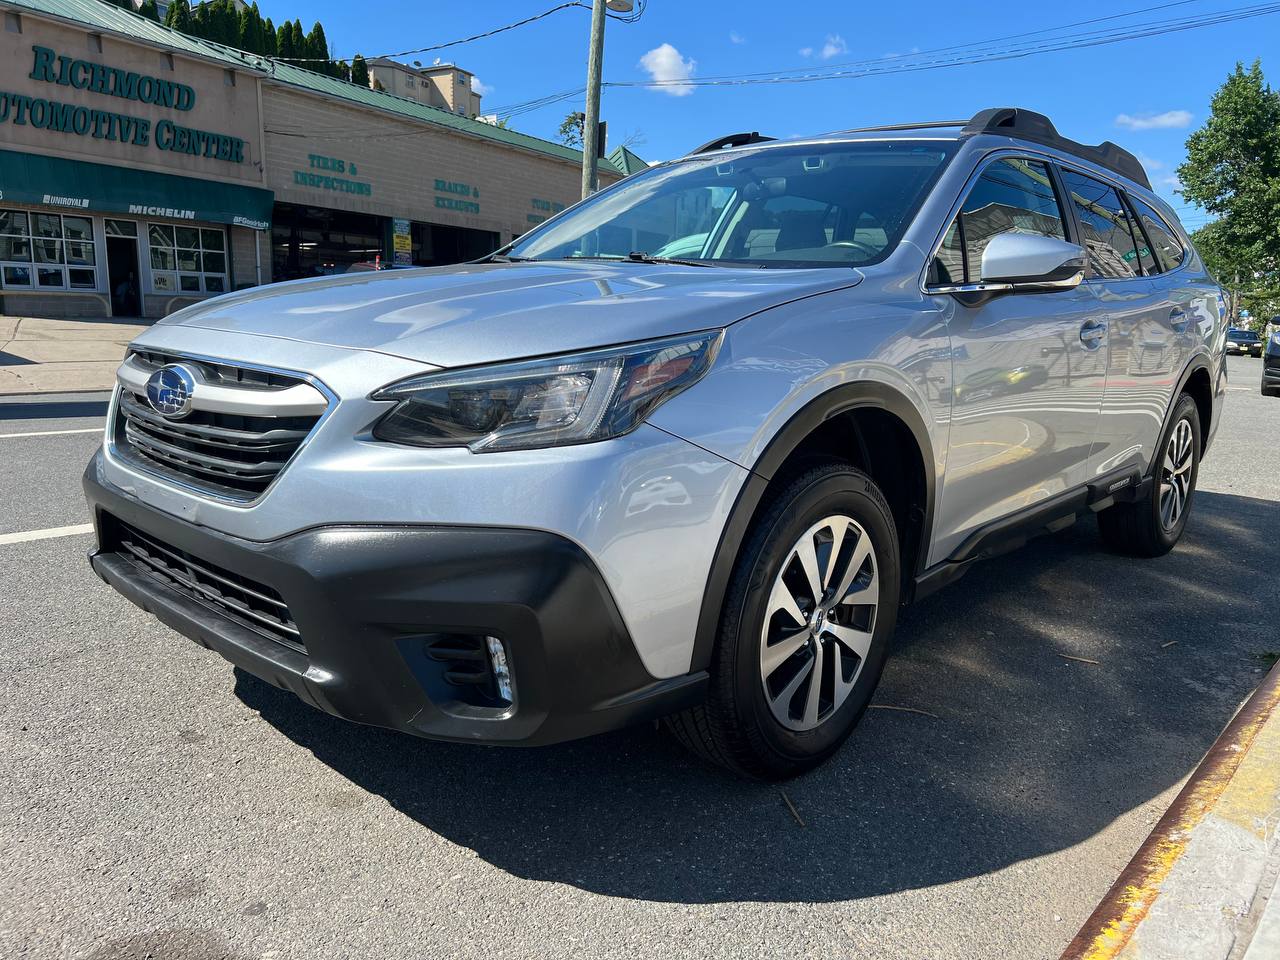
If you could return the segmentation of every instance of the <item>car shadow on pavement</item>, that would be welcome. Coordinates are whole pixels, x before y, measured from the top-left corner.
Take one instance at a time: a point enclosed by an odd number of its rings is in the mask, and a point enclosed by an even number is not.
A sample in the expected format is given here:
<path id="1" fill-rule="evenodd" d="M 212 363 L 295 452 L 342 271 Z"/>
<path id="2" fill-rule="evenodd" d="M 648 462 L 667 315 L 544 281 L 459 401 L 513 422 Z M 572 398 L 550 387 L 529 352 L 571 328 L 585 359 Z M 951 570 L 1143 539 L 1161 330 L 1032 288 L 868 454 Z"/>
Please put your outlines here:
<path id="1" fill-rule="evenodd" d="M 1104 553 L 1093 520 L 976 567 L 962 582 L 908 610 L 875 703 L 888 708 L 871 709 L 849 743 L 827 766 L 782 786 L 740 782 L 691 758 L 667 736 L 648 726 L 551 748 L 524 750 L 438 744 L 338 721 L 237 670 L 236 694 L 273 726 L 360 787 L 383 797 L 407 817 L 518 877 L 562 883 L 609 896 L 695 904 L 728 901 L 814 902 L 868 897 L 978 876 L 1075 845 L 1172 786 L 1189 772 L 1263 673 L 1263 654 L 1276 646 L 1270 599 L 1254 593 L 1257 571 L 1275 568 L 1280 537 L 1280 510 L 1271 502 L 1200 491 L 1183 543 L 1165 559 L 1141 561 Z"/>

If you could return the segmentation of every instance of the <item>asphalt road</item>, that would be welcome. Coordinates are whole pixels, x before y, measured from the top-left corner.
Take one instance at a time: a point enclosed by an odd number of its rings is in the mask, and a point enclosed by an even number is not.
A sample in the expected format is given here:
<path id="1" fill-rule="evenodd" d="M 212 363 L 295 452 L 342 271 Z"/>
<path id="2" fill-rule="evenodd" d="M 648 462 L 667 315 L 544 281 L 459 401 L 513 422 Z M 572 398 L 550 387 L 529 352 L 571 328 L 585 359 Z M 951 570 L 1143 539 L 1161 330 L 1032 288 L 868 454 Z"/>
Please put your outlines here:
<path id="1" fill-rule="evenodd" d="M 1258 396 L 1259 360 L 1233 358 L 1226 416 L 1204 469 L 1184 543 L 1159 561 L 1126 560 L 1101 551 L 1092 519 L 985 565 L 908 613 L 876 702 L 926 713 L 873 709 L 835 762 L 785 788 L 804 825 L 792 817 L 778 787 L 739 783 L 695 761 L 649 726 L 555 748 L 521 751 L 434 744 L 334 720 L 233 668 L 130 606 L 88 572 L 88 535 L 4 544 L 2 534 L 85 522 L 76 480 L 98 439 L 93 433 L 0 439 L 0 673 L 9 688 L 0 702 L 0 957 L 198 960 L 218 958 L 683 957 L 1035 958 L 1056 956 L 1101 897 L 1280 646 L 1275 587 L 1280 560 L 1280 401 Z M 0 398 L 0 434 L 94 427 L 93 397 L 74 405 L 10 405 Z"/>

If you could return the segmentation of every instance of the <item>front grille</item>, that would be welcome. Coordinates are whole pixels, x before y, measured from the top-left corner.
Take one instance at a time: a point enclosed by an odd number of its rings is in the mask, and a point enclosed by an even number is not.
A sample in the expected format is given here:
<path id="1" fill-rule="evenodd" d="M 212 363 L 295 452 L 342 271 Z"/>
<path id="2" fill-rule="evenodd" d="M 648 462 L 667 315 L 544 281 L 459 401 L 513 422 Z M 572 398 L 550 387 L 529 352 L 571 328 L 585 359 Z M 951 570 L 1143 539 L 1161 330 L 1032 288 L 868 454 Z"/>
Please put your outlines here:
<path id="1" fill-rule="evenodd" d="M 171 420 L 154 412 L 143 393 L 122 384 L 117 407 L 115 442 L 120 453 L 142 466 L 169 479 L 197 487 L 223 498 L 244 502 L 257 499 L 276 478 L 318 422 L 320 416 L 254 416 L 195 409 L 181 420 Z M 205 361 L 196 362 L 154 353 L 135 353 L 135 358 L 151 370 L 177 360 L 200 368 L 202 375 L 212 382 L 260 391 L 265 401 L 269 401 L 271 393 L 304 382 L 300 378 Z"/>
<path id="2" fill-rule="evenodd" d="M 162 543 L 155 538 L 119 521 L 114 521 L 116 551 L 130 558 L 140 569 L 181 593 L 210 607 L 237 623 L 300 652 L 306 652 L 299 631 L 285 602 L 275 590 L 231 571 L 198 558 L 183 550 Z"/>

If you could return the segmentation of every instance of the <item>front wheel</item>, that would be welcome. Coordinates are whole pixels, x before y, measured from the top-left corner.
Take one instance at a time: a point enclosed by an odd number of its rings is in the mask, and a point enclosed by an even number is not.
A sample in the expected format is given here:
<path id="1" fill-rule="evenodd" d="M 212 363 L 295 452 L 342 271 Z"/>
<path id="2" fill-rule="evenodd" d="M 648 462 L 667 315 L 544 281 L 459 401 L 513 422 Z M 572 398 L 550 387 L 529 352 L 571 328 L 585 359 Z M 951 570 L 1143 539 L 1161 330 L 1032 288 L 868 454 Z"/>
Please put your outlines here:
<path id="1" fill-rule="evenodd" d="M 766 503 L 737 559 L 727 595 L 711 666 L 708 698 L 705 704 L 669 719 L 668 726 L 692 751 L 743 776 L 775 780 L 795 776 L 820 764 L 840 747 L 865 711 L 881 674 L 896 620 L 900 579 L 898 541 L 892 513 L 876 484 L 865 474 L 845 464 L 829 463 L 811 468 L 788 482 Z"/>
<path id="2" fill-rule="evenodd" d="M 1158 446 L 1149 491 L 1143 499 L 1130 503 L 1119 503 L 1098 513 L 1098 523 L 1104 540 L 1112 550 L 1133 556 L 1154 557 L 1167 553 L 1179 540 L 1185 527 L 1194 495 L 1202 446 L 1199 413 L 1195 402 L 1188 394 L 1182 394 L 1176 404 L 1173 417 Z"/>

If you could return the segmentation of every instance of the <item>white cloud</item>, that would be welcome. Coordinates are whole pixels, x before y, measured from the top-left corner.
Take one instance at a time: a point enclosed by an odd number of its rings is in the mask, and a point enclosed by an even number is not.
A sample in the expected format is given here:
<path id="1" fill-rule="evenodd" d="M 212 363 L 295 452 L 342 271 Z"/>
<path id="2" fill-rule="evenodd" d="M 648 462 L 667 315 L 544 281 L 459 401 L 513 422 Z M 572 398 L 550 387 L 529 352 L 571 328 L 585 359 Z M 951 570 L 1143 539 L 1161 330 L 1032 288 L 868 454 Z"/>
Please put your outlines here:
<path id="1" fill-rule="evenodd" d="M 1170 175 L 1157 179 L 1157 185 L 1162 186 L 1175 191 L 1180 191 L 1182 187 L 1181 180 L 1176 176 Z"/>
<path id="2" fill-rule="evenodd" d="M 1159 171 L 1165 168 L 1165 163 L 1158 159 L 1150 157 L 1142 153 L 1138 153 L 1137 156 L 1140 162 L 1146 170 L 1150 173 Z"/>
<path id="3" fill-rule="evenodd" d="M 746 38 L 742 34 L 735 30 L 734 31 L 730 31 L 729 38 L 731 42 L 736 45 L 744 44 L 747 42 Z"/>
<path id="4" fill-rule="evenodd" d="M 478 78 L 473 76 L 472 81 L 472 89 L 478 96 L 488 96 L 494 91 L 494 87 L 485 83 Z"/>
<path id="5" fill-rule="evenodd" d="M 1192 120 L 1192 114 L 1185 110 L 1171 110 L 1157 114 L 1141 114 L 1137 115 L 1121 114 L 1116 117 L 1114 122 L 1117 126 L 1127 129 L 1137 131 L 1156 129 L 1182 129 L 1188 127 Z"/>
<path id="6" fill-rule="evenodd" d="M 676 48 L 669 43 L 665 43 L 641 56 L 639 64 L 659 86 L 650 87 L 673 96 L 685 96 L 694 93 L 694 87 L 680 82 L 691 78 L 696 68 L 696 61 L 684 58 Z"/>
<path id="7" fill-rule="evenodd" d="M 847 46 L 843 38 L 837 34 L 828 35 L 819 55 L 823 59 L 830 59 L 836 56 L 844 54 L 848 52 Z"/>
<path id="8" fill-rule="evenodd" d="M 816 56 L 821 59 L 830 59 L 848 52 L 848 48 L 844 38 L 837 34 L 829 34 L 820 48 L 809 46 L 798 49 L 799 56 L 807 59 Z"/>

